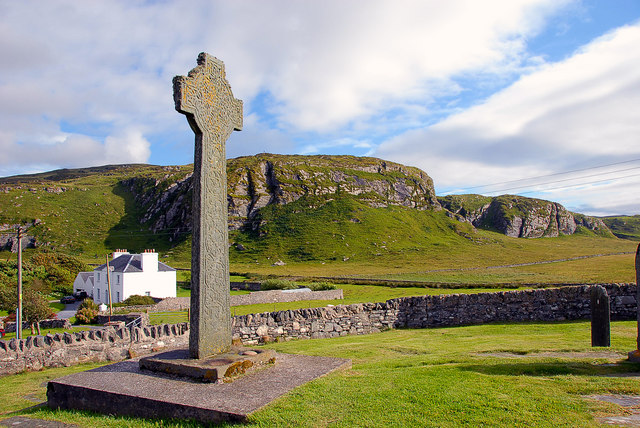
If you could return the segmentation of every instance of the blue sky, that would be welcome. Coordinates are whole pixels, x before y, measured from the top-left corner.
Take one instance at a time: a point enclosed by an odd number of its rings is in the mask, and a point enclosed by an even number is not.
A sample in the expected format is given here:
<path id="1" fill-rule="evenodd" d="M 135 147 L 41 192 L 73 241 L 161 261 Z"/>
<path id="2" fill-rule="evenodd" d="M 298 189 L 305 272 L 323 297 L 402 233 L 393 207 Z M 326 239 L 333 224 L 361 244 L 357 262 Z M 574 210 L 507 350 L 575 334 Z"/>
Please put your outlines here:
<path id="1" fill-rule="evenodd" d="M 193 69 L 198 52 L 206 51 L 224 61 L 235 96 L 244 101 L 244 130 L 233 134 L 226 147 L 229 157 L 267 152 L 289 154 L 346 154 L 374 156 L 421 168 L 433 178 L 438 194 L 473 192 L 487 194 L 513 193 L 557 201 L 571 210 L 594 215 L 640 214 L 640 108 L 640 0 L 461 0 L 241 1 L 152 1 L 0 0 L 0 151 L 0 176 L 118 163 L 186 164 L 193 161 L 193 136 L 184 117 L 174 111 L 171 78 Z"/>

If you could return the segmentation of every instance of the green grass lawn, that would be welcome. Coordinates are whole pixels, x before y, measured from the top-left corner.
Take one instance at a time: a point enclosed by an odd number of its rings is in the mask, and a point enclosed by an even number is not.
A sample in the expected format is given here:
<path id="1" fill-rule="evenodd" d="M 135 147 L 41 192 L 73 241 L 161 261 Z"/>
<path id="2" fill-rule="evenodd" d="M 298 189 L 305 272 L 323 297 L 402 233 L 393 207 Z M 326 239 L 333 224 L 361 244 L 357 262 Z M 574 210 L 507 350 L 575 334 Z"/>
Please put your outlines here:
<path id="1" fill-rule="evenodd" d="M 65 304 L 58 302 L 50 302 L 49 305 L 55 312 L 58 312 L 64 309 L 66 306 Z"/>
<path id="2" fill-rule="evenodd" d="M 512 238 L 493 232 L 479 230 L 475 232 L 479 242 L 436 242 L 421 246 L 410 247 L 411 240 L 403 241 L 404 247 L 375 256 L 352 258 L 348 260 L 291 262 L 283 266 L 272 266 L 273 261 L 246 263 L 231 258 L 232 271 L 272 275 L 404 279 L 439 282 L 472 283 L 496 282 L 500 283 L 627 282 L 635 282 L 634 259 L 637 242 L 577 235 L 535 239 Z M 613 254 L 623 252 L 630 254 L 616 255 L 535 265 L 494 268 L 500 266 L 549 261 L 586 256 Z"/>
<path id="3" fill-rule="evenodd" d="M 443 294 L 454 294 L 458 293 L 462 294 L 487 292 L 487 289 L 478 288 L 446 289 L 415 287 L 391 287 L 372 285 L 337 284 L 337 288 L 342 289 L 343 293 L 344 299 L 340 300 L 313 300 L 293 302 L 259 304 L 239 306 L 232 306 L 231 311 L 232 315 L 239 315 L 295 309 L 321 307 L 329 305 L 346 305 L 358 303 L 377 302 L 383 302 L 387 300 L 402 297 Z M 489 291 L 507 291 L 507 289 L 496 288 Z"/>
<path id="4" fill-rule="evenodd" d="M 391 287 L 372 285 L 337 284 L 337 288 L 343 290 L 344 300 L 311 300 L 292 302 L 260 304 L 237 306 L 231 306 L 231 315 L 246 315 L 246 314 L 319 307 L 330 305 L 345 305 L 357 303 L 378 302 L 383 302 L 387 300 L 402 297 L 443 294 L 453 294 L 457 293 L 464 294 L 473 293 L 506 291 L 514 289 L 497 288 L 489 290 L 482 288 L 472 288 L 450 289 L 414 287 Z M 155 324 L 183 322 L 187 321 L 186 311 L 182 312 L 172 312 L 150 313 L 150 323 Z M 243 290 L 231 290 L 232 295 L 250 293 Z M 190 295 L 190 290 L 186 290 L 178 295 L 185 297 Z"/>
<path id="5" fill-rule="evenodd" d="M 365 426 L 429 426 L 446 427 L 469 426 L 561 426 L 582 427 L 599 426 L 593 417 L 624 412 L 622 408 L 589 400 L 584 396 L 596 394 L 640 394 L 640 383 L 636 377 L 617 377 L 622 374 L 640 371 L 640 365 L 624 362 L 626 352 L 635 348 L 636 322 L 612 322 L 612 348 L 590 348 L 590 327 L 589 322 L 494 324 L 479 326 L 416 330 L 394 330 L 377 334 L 326 339 L 292 341 L 267 345 L 281 352 L 349 358 L 354 365 L 351 369 L 331 374 L 296 389 L 251 416 L 249 426 L 334 426 L 338 427 Z M 85 427 L 166 427 L 199 426 L 180 422 L 146 420 L 97 415 L 85 412 L 51 410 L 45 407 L 28 409 L 37 402 L 45 400 L 46 380 L 95 367 L 95 364 L 66 368 L 58 368 L 0 378 L 0 419 L 17 414 L 75 424 Z M 601 355 L 603 351 L 620 353 L 609 357 Z"/>

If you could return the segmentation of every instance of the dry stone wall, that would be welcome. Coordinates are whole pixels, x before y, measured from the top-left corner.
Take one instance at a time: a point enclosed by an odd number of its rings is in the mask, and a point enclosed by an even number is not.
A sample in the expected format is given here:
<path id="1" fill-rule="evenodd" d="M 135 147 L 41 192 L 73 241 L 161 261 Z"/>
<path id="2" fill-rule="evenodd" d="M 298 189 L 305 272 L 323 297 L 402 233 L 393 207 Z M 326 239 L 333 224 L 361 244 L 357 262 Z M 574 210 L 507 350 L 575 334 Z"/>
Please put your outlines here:
<path id="1" fill-rule="evenodd" d="M 249 294 L 235 295 L 230 296 L 230 302 L 231 306 L 271 303 L 277 303 L 310 300 L 336 300 L 343 299 L 343 292 L 340 288 L 335 290 L 288 292 L 280 290 L 256 291 Z M 150 309 L 152 311 L 162 311 L 185 310 L 190 307 L 190 297 L 176 297 L 174 298 L 167 298 L 163 300 Z"/>
<path id="2" fill-rule="evenodd" d="M 70 329 L 71 325 L 67 319 L 49 319 L 40 321 L 40 329 L 50 329 L 57 328 Z M 6 322 L 5 325 L 5 333 L 15 333 L 16 329 L 16 322 Z M 31 325 L 29 322 L 23 321 L 22 326 L 23 329 L 27 329 L 31 327 Z"/>
<path id="3" fill-rule="evenodd" d="M 540 321 L 558 321 L 584 319 L 590 319 L 589 286 L 578 286 L 550 289 L 512 291 L 493 293 L 438 295 L 400 298 L 381 303 L 371 303 L 309 309 L 294 310 L 239 316 L 232 320 L 234 337 L 249 345 L 276 340 L 287 340 L 297 338 L 318 338 L 335 337 L 350 334 L 363 334 L 376 332 L 390 328 L 423 328 L 468 325 L 495 322 Z M 628 320 L 636 318 L 635 284 L 604 284 L 611 299 L 611 320 Z"/>
<path id="4" fill-rule="evenodd" d="M 473 294 L 459 294 L 400 298 L 381 303 L 368 303 L 237 316 L 232 319 L 233 337 L 248 346 L 278 340 L 334 337 L 355 334 L 368 334 L 392 328 L 428 328 L 480 324 L 493 322 L 556 321 L 590 319 L 590 285 L 560 288 Z M 109 329 L 41 336 L 33 336 L 20 340 L 0 340 L 0 374 L 9 374 L 49 367 L 67 366 L 90 361 L 115 361 L 164 349 L 188 346 L 188 323 L 181 323 L 130 329 Z M 636 320 L 636 284 L 602 284 L 610 295 L 611 320 Z"/>
<path id="5" fill-rule="evenodd" d="M 89 362 L 117 361 L 161 350 L 188 346 L 189 328 L 187 322 L 182 324 L 148 326 L 143 328 L 125 329 L 117 329 L 110 328 L 87 331 L 41 336 L 30 336 L 25 339 L 0 340 L 0 375 L 15 374 L 23 371 L 40 370 L 46 367 L 60 367 Z"/>

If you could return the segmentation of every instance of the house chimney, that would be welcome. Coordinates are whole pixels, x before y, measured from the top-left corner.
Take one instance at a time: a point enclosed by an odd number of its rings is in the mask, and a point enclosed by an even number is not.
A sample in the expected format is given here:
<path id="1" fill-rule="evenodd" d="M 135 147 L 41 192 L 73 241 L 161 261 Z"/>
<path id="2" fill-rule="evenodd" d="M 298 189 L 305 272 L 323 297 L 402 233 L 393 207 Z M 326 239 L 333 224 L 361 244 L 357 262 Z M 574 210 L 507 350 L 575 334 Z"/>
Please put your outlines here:
<path id="1" fill-rule="evenodd" d="M 141 267 L 144 272 L 158 272 L 158 253 L 156 253 L 154 249 L 146 249 L 141 255 Z"/>
<path id="2" fill-rule="evenodd" d="M 129 254 L 127 250 L 125 249 L 116 249 L 112 254 L 112 259 L 115 259 L 125 254 Z"/>

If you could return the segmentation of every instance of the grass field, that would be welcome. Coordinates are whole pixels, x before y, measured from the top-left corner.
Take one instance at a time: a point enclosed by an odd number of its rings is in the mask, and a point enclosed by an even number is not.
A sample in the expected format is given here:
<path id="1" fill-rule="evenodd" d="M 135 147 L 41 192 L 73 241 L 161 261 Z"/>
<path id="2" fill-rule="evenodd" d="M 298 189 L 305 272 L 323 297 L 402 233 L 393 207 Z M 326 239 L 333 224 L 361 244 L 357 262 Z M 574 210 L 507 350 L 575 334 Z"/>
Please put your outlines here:
<path id="1" fill-rule="evenodd" d="M 636 322 L 613 322 L 612 327 L 612 348 L 590 348 L 590 324 L 586 322 L 565 323 L 494 324 L 479 326 L 417 330 L 396 330 L 364 336 L 350 336 L 334 339 L 302 340 L 268 345 L 281 352 L 349 358 L 354 362 L 352 369 L 331 374 L 298 388 L 251 416 L 249 425 L 262 427 L 291 426 L 381 427 L 394 426 L 431 426 L 446 427 L 469 426 L 554 426 L 588 427 L 599 426 L 594 418 L 624 412 L 619 406 L 590 400 L 586 396 L 597 394 L 640 394 L 639 378 L 619 376 L 640 371 L 640 365 L 623 361 L 627 351 L 635 349 Z M 168 421 L 151 421 L 132 418 L 110 417 L 75 411 L 54 411 L 47 408 L 28 408 L 39 401 L 44 401 L 46 380 L 97 366 L 93 365 L 51 369 L 0 378 L 0 419 L 18 414 L 76 424 L 83 427 L 179 427 L 200 425 Z"/>
<path id="2" fill-rule="evenodd" d="M 439 282 L 476 283 L 496 282 L 503 283 L 626 282 L 635 281 L 634 270 L 634 257 L 637 242 L 620 239 L 584 236 L 569 236 L 534 239 L 511 238 L 492 232 L 478 230 L 476 234 L 487 237 L 487 243 L 451 243 L 433 244 L 411 251 L 407 249 L 398 252 L 343 261 L 320 261 L 290 262 L 283 266 L 272 266 L 272 262 L 241 263 L 232 258 L 231 269 L 236 272 L 258 273 L 264 275 L 320 276 L 401 279 Z M 574 260 L 566 260 L 580 257 L 590 257 Z"/>
<path id="3" fill-rule="evenodd" d="M 337 288 L 342 289 L 344 298 L 340 300 L 311 300 L 292 302 L 258 304 L 238 306 L 231 306 L 231 316 L 257 313 L 320 307 L 331 305 L 347 305 L 356 303 L 381 302 L 391 299 L 403 297 L 442 294 L 486 292 L 490 290 L 482 288 L 471 288 L 449 289 L 414 287 L 391 287 L 371 285 L 337 284 Z M 150 312 L 150 324 L 157 324 L 184 322 L 188 321 L 186 311 L 175 311 L 171 312 Z M 509 291 L 514 289 L 495 288 L 489 291 Z M 232 291 L 231 294 L 247 294 L 249 291 Z M 184 296 L 189 295 L 189 290 L 185 290 Z"/>

